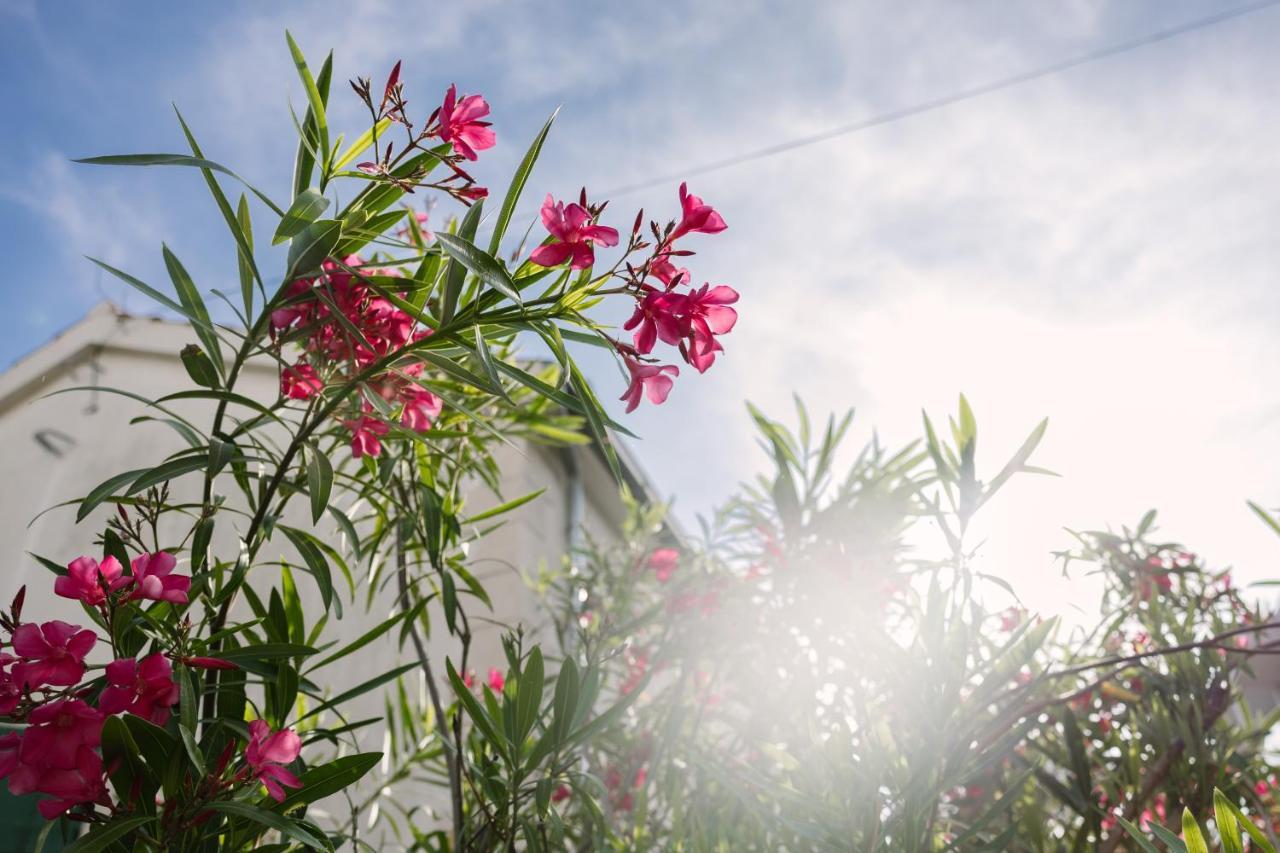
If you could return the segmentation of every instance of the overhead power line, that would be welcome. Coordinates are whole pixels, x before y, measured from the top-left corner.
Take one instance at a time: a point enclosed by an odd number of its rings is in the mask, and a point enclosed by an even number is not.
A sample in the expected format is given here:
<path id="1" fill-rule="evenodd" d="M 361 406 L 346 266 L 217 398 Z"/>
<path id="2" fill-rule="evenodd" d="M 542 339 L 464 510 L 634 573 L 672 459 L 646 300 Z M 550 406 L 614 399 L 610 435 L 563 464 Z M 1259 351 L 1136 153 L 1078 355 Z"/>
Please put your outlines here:
<path id="1" fill-rule="evenodd" d="M 1277 5 L 1280 0 L 1265 0 L 1237 7 L 1167 29 L 1157 31 L 1126 41 L 1106 46 L 1032 70 L 1013 75 L 937 98 L 794 139 L 686 168 L 681 171 L 655 177 L 600 193 L 601 197 L 611 198 L 726 169 L 932 111 L 1072 69 L 1093 62 L 1167 40 Z"/>

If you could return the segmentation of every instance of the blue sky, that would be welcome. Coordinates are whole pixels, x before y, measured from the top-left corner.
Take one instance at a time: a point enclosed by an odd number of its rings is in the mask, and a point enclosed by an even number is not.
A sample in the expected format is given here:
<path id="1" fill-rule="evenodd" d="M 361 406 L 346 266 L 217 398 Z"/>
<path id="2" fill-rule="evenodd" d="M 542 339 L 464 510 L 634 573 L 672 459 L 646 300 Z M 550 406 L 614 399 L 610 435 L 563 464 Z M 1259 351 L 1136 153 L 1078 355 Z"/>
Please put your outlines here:
<path id="1" fill-rule="evenodd" d="M 741 320 L 709 374 L 682 376 L 668 404 L 632 416 L 641 460 L 686 516 L 705 509 L 761 466 L 741 405 L 745 397 L 782 414 L 794 389 L 818 411 L 857 406 L 862 438 L 875 426 L 890 443 L 915 437 L 922 405 L 941 416 L 964 390 L 977 408 L 987 468 L 996 469 L 1041 416 L 1052 420 L 1040 461 L 1065 477 L 1013 484 L 1010 498 L 991 505 L 989 558 L 1012 569 L 1034 604 L 1049 607 L 1063 595 L 1046 553 L 1065 543 L 1060 529 L 1134 521 L 1150 506 L 1162 508 L 1166 531 L 1254 579 L 1273 575 L 1280 546 L 1244 510 L 1245 498 L 1279 505 L 1280 360 L 1279 220 L 1278 7 L 939 111 L 696 179 L 691 188 L 721 209 L 731 230 L 700 243 L 695 273 L 742 292 Z M 530 188 L 531 197 L 619 186 L 944 95 L 1221 10 L 1215 2 L 910 3 L 702 1 L 697 3 L 236 3 L 134 7 L 85 2 L 0 1 L 0 113 L 9 117 L 0 140 L 0 220 L 10 248 L 0 307 L 10 324 L 0 340 L 0 364 L 9 364 L 106 297 L 149 311 L 141 298 L 98 276 L 81 255 L 97 255 L 150 281 L 164 281 L 158 248 L 167 241 L 205 289 L 234 281 L 231 246 L 196 174 L 184 169 L 107 170 L 69 164 L 71 156 L 184 149 L 169 104 L 178 103 L 209 155 L 283 197 L 294 147 L 287 103 L 302 104 L 282 39 L 286 25 L 315 60 L 333 46 L 337 79 L 381 74 L 402 57 L 409 94 L 424 109 L 451 81 L 489 98 L 500 140 L 476 172 L 499 187 L 541 122 L 558 105 L 564 108 Z M 626 227 L 635 208 L 674 210 L 675 184 L 616 199 L 611 224 Z M 336 84 L 331 124 L 360 128 L 355 100 Z M 608 364 L 596 364 L 595 378 L 610 387 L 619 381 Z"/>

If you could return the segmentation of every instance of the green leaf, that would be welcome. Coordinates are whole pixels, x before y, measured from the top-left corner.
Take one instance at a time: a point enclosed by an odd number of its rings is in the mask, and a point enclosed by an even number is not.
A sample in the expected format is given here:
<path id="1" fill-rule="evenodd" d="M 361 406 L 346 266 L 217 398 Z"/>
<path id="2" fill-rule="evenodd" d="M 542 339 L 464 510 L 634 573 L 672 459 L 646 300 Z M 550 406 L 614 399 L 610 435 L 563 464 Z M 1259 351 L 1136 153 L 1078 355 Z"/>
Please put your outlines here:
<path id="1" fill-rule="evenodd" d="M 144 472 L 132 481 L 125 495 L 133 495 L 150 487 L 196 471 L 203 471 L 208 464 L 208 456 L 203 454 L 172 459 Z"/>
<path id="2" fill-rule="evenodd" d="M 86 517 L 98 506 L 122 488 L 150 469 L 135 469 L 118 474 L 108 479 L 93 489 L 80 502 L 76 517 L 77 524 Z"/>
<path id="3" fill-rule="evenodd" d="M 327 709 L 341 705 L 348 701 L 395 679 L 420 666 L 417 662 L 402 665 L 366 681 L 330 699 L 307 712 L 300 720 L 305 720 Z"/>
<path id="4" fill-rule="evenodd" d="M 1223 793 L 1215 787 L 1214 797 L 1215 820 L 1222 846 L 1222 853 L 1243 853 L 1243 842 L 1235 816 L 1231 813 L 1230 804 Z"/>
<path id="5" fill-rule="evenodd" d="M 425 603 L 420 604 L 411 610 L 398 612 L 393 615 L 348 644 L 314 664 L 310 669 L 317 669 L 342 658 L 362 648 L 377 639 L 405 618 L 409 614 L 415 614 L 421 610 Z"/>
<path id="6" fill-rule="evenodd" d="M 317 583 L 326 611 L 330 608 L 333 600 L 332 576 L 328 562 L 315 540 L 308 534 L 290 527 L 281 526 L 280 529 L 297 549 Z"/>
<path id="7" fill-rule="evenodd" d="M 1247 504 L 1254 513 L 1276 533 L 1280 535 L 1280 523 L 1265 510 L 1260 506 L 1252 501 L 1248 501 Z"/>
<path id="8" fill-rule="evenodd" d="M 290 643 L 262 643 L 244 647 L 225 649 L 219 652 L 217 656 L 222 659 L 232 661 L 270 659 L 284 657 L 301 657 L 316 654 L 318 650 L 309 646 Z"/>
<path id="9" fill-rule="evenodd" d="M 212 362 L 202 349 L 194 344 L 189 344 L 180 351 L 180 357 L 189 377 L 198 385 L 208 388 L 216 388 L 221 384 L 219 376 Z"/>
<path id="10" fill-rule="evenodd" d="M 155 817 L 150 815 L 116 819 L 96 827 L 66 848 L 64 853 L 99 853 L 107 850 L 114 844 L 136 830 L 154 821 Z"/>
<path id="11" fill-rule="evenodd" d="M 535 499 L 544 493 L 546 489 L 542 488 L 489 509 L 480 512 L 461 521 L 460 524 L 473 524 L 511 511 Z"/>
<path id="12" fill-rule="evenodd" d="M 235 236 L 238 244 L 237 261 L 242 297 L 246 320 L 251 322 L 253 317 L 253 284 L 258 275 L 253 256 L 253 244 L 251 218 L 246 196 L 242 193 L 239 199 L 236 216 L 238 232 Z"/>
<path id="13" fill-rule="evenodd" d="M 512 402 L 506 391 L 496 368 L 496 361 L 483 335 L 481 327 L 477 325 L 474 329 L 476 348 L 481 364 L 493 387 L 497 389 L 501 397 L 508 402 Z"/>
<path id="14" fill-rule="evenodd" d="M 302 787 L 289 792 L 284 801 L 274 807 L 283 813 L 297 806 L 311 803 L 341 791 L 353 784 L 361 778 L 381 760 L 383 752 L 368 752 L 342 757 L 328 763 L 311 768 L 299 776 Z"/>
<path id="15" fill-rule="evenodd" d="M 286 241 L 301 232 L 317 219 L 329 204 L 329 200 L 314 188 L 307 188 L 299 194 L 281 220 L 273 237 L 272 245 L 277 245 Z"/>
<path id="16" fill-rule="evenodd" d="M 384 118 L 361 134 L 343 153 L 336 158 L 333 164 L 333 171 L 337 172 L 342 170 L 350 164 L 373 143 L 375 136 L 380 137 L 392 123 L 391 118 Z"/>
<path id="17" fill-rule="evenodd" d="M 466 275 L 467 268 L 457 259 L 451 257 L 445 272 L 445 286 L 440 309 L 440 326 L 446 326 L 451 322 L 457 309 Z M 467 212 L 459 226 L 459 233 L 463 239 L 470 239 L 474 237 L 483 209 L 483 199 L 473 205 Z M 437 241 L 441 235 L 437 232 Z"/>
<path id="18" fill-rule="evenodd" d="M 515 742 L 517 747 L 526 740 L 538 718 L 540 709 L 545 677 L 543 660 L 540 648 L 534 645 L 517 680 L 515 729 L 516 733 Z"/>
<path id="19" fill-rule="evenodd" d="M 179 730 L 180 736 L 185 748 L 187 755 L 196 771 L 196 777 L 203 777 L 206 773 L 203 754 L 202 754 L 191 730 L 185 725 L 179 724 Z"/>
<path id="20" fill-rule="evenodd" d="M 136 278 L 93 257 L 87 257 L 90 261 L 133 287 L 167 308 L 186 317 L 191 323 L 199 329 L 203 324 L 203 330 L 212 333 L 214 329 L 209 325 L 207 317 L 203 319 L 191 313 L 182 305 Z"/>
<path id="21" fill-rule="evenodd" d="M 1224 797 L 1220 799 L 1215 794 L 1215 809 L 1219 802 L 1235 817 L 1238 826 L 1243 828 L 1257 847 L 1260 853 L 1275 853 L 1275 848 L 1265 834 L 1246 817 L 1234 803 Z"/>
<path id="22" fill-rule="evenodd" d="M 329 257 L 341 236 L 342 222 L 335 220 L 317 220 L 309 225 L 293 238 L 288 255 L 286 279 L 292 280 L 318 270 L 325 259 Z"/>
<path id="23" fill-rule="evenodd" d="M 251 821 L 279 832 L 288 837 L 313 849 L 333 850 L 327 839 L 315 835 L 295 822 L 275 812 L 266 810 L 243 802 L 223 800 L 206 803 L 206 807 L 212 810 Z"/>
<path id="24" fill-rule="evenodd" d="M 1184 808 L 1182 815 L 1183 838 L 1186 845 L 1187 853 L 1209 853 L 1207 844 L 1197 823 L 1189 809 Z"/>
<path id="25" fill-rule="evenodd" d="M 251 185 L 236 173 L 218 163 L 205 159 L 201 155 L 193 156 L 167 153 L 149 154 L 110 155 L 76 159 L 72 162 L 83 164 L 117 166 L 149 166 L 160 165 L 197 167 L 205 171 L 215 171 L 228 175 L 241 183 L 278 214 L 283 215 L 283 210 L 268 197 Z"/>
<path id="26" fill-rule="evenodd" d="M 437 241 L 450 257 L 463 265 L 466 269 L 480 278 L 483 282 L 518 304 L 522 304 L 519 292 L 509 273 L 500 261 L 476 247 L 472 242 L 459 236 L 446 233 L 436 233 Z"/>
<path id="27" fill-rule="evenodd" d="M 199 322 L 193 324 L 197 335 L 205 347 L 208 356 L 217 368 L 219 374 L 223 374 L 223 360 L 220 343 L 211 323 L 207 310 L 192 279 L 179 260 L 166 245 L 162 245 L 162 251 L 166 267 L 186 315 L 198 318 Z"/>
<path id="28" fill-rule="evenodd" d="M 529 176 L 540 154 L 543 145 L 551 127 L 559 111 L 558 107 L 548 119 L 533 141 L 513 176 L 496 221 L 488 249 L 490 255 L 497 256 L 502 240 Z"/>
<path id="29" fill-rule="evenodd" d="M 313 522 L 318 524 L 326 509 L 329 501 L 334 476 L 331 463 L 327 456 L 312 444 L 309 449 L 307 464 L 307 478 Z"/>
<path id="30" fill-rule="evenodd" d="M 1141 833 L 1140 829 L 1127 819 L 1117 815 L 1117 820 L 1129 835 L 1138 845 L 1144 853 L 1160 853 L 1159 849 Z"/>
<path id="31" fill-rule="evenodd" d="M 320 163 L 327 163 L 329 159 L 329 140 L 325 101 L 307 65 L 305 57 L 290 33 L 286 30 L 286 38 L 292 57 L 305 90 L 309 104 L 309 113 L 307 118 L 314 121 L 321 152 Z"/>
<path id="32" fill-rule="evenodd" d="M 497 726 L 459 676 L 451 661 L 446 658 L 446 672 L 455 693 L 465 709 L 490 745 L 501 753 L 506 754 L 506 739 L 500 735 Z"/>

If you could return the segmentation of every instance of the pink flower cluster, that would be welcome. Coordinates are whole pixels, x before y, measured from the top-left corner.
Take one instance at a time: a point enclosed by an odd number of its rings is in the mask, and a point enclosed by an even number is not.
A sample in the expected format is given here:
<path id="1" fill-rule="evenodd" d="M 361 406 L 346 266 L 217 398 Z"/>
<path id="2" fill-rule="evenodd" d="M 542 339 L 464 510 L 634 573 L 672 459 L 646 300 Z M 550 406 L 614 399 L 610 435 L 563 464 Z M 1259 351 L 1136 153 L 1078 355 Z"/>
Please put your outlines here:
<path id="1" fill-rule="evenodd" d="M 418 326 L 414 318 L 382 296 L 370 285 L 367 277 L 359 273 L 364 261 L 353 254 L 340 262 L 325 261 L 320 276 L 295 280 L 288 288 L 286 302 L 271 314 L 271 329 L 275 336 L 295 335 L 305 352 L 302 360 L 282 370 L 280 378 L 281 396 L 296 400 L 309 400 L 325 388 L 322 373 L 342 383 L 432 332 Z M 409 361 L 371 377 L 364 384 L 368 391 L 377 395 L 388 407 L 399 410 L 399 426 L 417 432 L 429 431 L 442 410 L 442 400 L 417 382 L 424 368 L 421 361 Z M 362 397 L 357 415 L 342 422 L 352 435 L 351 448 L 355 457 L 380 455 L 381 440 L 391 429 L 370 400 Z M 373 270 L 369 275 L 398 277 L 396 270 Z"/>
<path id="2" fill-rule="evenodd" d="M 25 729 L 0 736 L 0 779 L 7 779 L 11 794 L 43 793 L 50 796 L 37 804 L 42 815 L 50 820 L 81 804 L 99 804 L 114 810 L 106 785 L 106 771 L 99 750 L 104 719 L 115 714 L 130 714 L 164 727 L 181 697 L 170 657 L 196 668 L 234 668 L 229 661 L 157 651 L 139 658 L 120 657 L 105 665 L 102 681 L 85 683 L 86 658 L 99 642 L 95 631 L 58 620 L 37 623 L 21 621 L 25 587 L 16 597 L 8 613 L 0 613 L 0 626 L 8 635 L 8 642 L 0 642 L 0 715 L 10 721 L 26 723 Z M 108 556 L 100 562 L 84 555 L 68 564 L 68 573 L 54 580 L 55 593 L 101 611 L 107 624 L 114 624 L 117 609 L 141 600 L 187 604 L 191 578 L 173 574 L 176 558 L 165 552 L 140 555 L 131 562 L 132 574 L 125 575 L 118 560 Z M 291 730 L 268 735 L 265 722 L 251 724 L 243 777 L 261 781 L 272 796 L 283 800 L 281 785 L 298 787 L 298 779 L 280 766 L 296 759 L 301 744 Z"/>
<path id="3" fill-rule="evenodd" d="M 738 316 L 732 306 L 740 295 L 728 285 L 693 287 L 689 269 L 676 267 L 676 262 L 694 253 L 676 246 L 677 241 L 693 233 L 716 234 L 728 228 L 722 216 L 682 184 L 679 191 L 681 217 L 662 230 L 652 224 L 655 241 L 651 246 L 639 238 L 643 212 L 636 219 L 626 254 L 642 248 L 652 248 L 649 259 L 638 268 L 627 263 L 625 279 L 637 305 L 623 328 L 633 330 L 633 344 L 615 344 L 623 356 L 630 380 L 622 399 L 631 413 L 646 396 L 654 405 L 666 401 L 680 368 L 648 357 L 658 341 L 677 347 L 683 359 L 701 373 L 707 371 L 723 348 L 717 338 L 732 331 Z M 583 270 L 595 265 L 594 246 L 617 246 L 619 239 L 618 231 L 595 222 L 603 207 L 588 206 L 584 192 L 578 204 L 558 202 L 548 194 L 541 211 L 542 221 L 552 238 L 531 253 L 531 263 L 551 268 L 568 262 L 570 270 Z"/>

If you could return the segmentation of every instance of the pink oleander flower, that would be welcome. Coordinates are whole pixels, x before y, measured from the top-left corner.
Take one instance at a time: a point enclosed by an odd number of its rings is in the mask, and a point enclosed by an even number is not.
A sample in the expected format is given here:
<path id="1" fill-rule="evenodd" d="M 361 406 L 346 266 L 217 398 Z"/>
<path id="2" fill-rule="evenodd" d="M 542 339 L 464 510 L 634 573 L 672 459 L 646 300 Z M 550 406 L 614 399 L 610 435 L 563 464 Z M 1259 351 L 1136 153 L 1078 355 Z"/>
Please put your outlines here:
<path id="1" fill-rule="evenodd" d="M 572 794 L 571 789 L 566 784 L 560 784 L 553 792 L 550 799 L 554 803 L 559 803 L 570 798 Z"/>
<path id="2" fill-rule="evenodd" d="M 281 803 L 285 798 L 285 793 L 282 786 L 293 788 L 301 787 L 301 783 L 295 775 L 283 767 L 297 758 L 301 748 L 301 739 L 292 729 L 284 729 L 271 733 L 268 723 L 259 719 L 249 723 L 250 737 L 245 752 L 245 760 L 253 772 L 254 777 L 263 783 L 271 797 Z"/>
<path id="3" fill-rule="evenodd" d="M 119 659 L 106 666 L 105 670 L 108 686 L 102 692 L 99 702 L 99 710 L 108 715 L 126 711 L 162 727 L 167 722 L 171 714 L 170 708 L 179 701 L 179 688 L 172 676 L 172 664 L 160 653 L 155 653 L 138 660 L 127 658 Z"/>
<path id="4" fill-rule="evenodd" d="M 701 198 L 688 193 L 686 183 L 682 183 L 679 189 L 679 193 L 682 210 L 682 218 L 667 240 L 668 244 L 689 233 L 697 232 L 710 234 L 719 233 L 727 228 L 725 221 L 710 205 L 705 204 Z"/>
<path id="5" fill-rule="evenodd" d="M 676 548 L 658 548 L 650 556 L 647 563 L 648 568 L 654 570 L 657 580 L 663 583 L 669 581 L 678 566 L 680 553 Z"/>
<path id="6" fill-rule="evenodd" d="M 123 569 L 118 560 L 110 556 L 105 557 L 100 564 L 89 556 L 81 556 L 68 564 L 68 575 L 56 578 L 53 591 L 59 596 L 72 599 L 77 599 L 90 606 L 98 606 L 105 602 L 106 594 L 132 583 L 132 578 L 122 577 Z"/>
<path id="7" fill-rule="evenodd" d="M 20 752 L 22 737 L 18 732 L 11 732 L 0 736 L 0 779 L 8 778 L 20 765 Z"/>
<path id="8" fill-rule="evenodd" d="M 280 389 L 282 396 L 296 400 L 307 400 L 323 389 L 324 384 L 318 375 L 314 367 L 303 361 L 293 366 L 284 368 L 280 375 Z"/>
<path id="9" fill-rule="evenodd" d="M 633 340 L 637 351 L 642 354 L 649 354 L 658 339 L 674 346 L 682 338 L 681 316 L 687 302 L 686 296 L 668 291 L 649 289 L 644 296 L 638 300 L 633 314 L 624 325 L 625 330 L 635 329 Z"/>
<path id="10" fill-rule="evenodd" d="M 34 689 L 45 685 L 58 686 L 74 686 L 84 675 L 84 659 L 97 641 L 93 631 L 53 619 L 38 626 L 33 623 L 22 624 L 13 632 L 12 649 L 24 660 L 13 665 L 12 673 L 14 681 Z"/>
<path id="11" fill-rule="evenodd" d="M 442 411 L 443 402 L 439 397 L 427 390 L 419 387 L 411 387 L 404 392 L 406 399 L 401 418 L 401 425 L 417 432 L 425 432 L 429 430 Z"/>
<path id="12" fill-rule="evenodd" d="M 36 791 L 52 795 L 53 799 L 40 800 L 36 805 L 40 813 L 46 820 L 53 820 L 78 804 L 104 801 L 106 792 L 103 763 L 98 753 L 91 748 L 83 747 L 77 751 L 75 767 L 65 769 L 59 768 L 44 770 Z"/>
<path id="13" fill-rule="evenodd" d="M 20 702 L 23 694 L 22 684 L 14 678 L 8 667 L 18 659 L 11 655 L 0 653 L 0 715 L 6 715 L 12 713 Z"/>
<path id="14" fill-rule="evenodd" d="M 443 141 L 451 143 L 455 151 L 469 160 L 476 161 L 478 151 L 493 147 L 496 143 L 496 135 L 490 128 L 490 122 L 479 121 L 490 113 L 489 106 L 481 95 L 464 96 L 461 100 L 457 100 L 456 85 L 450 85 L 439 112 L 440 137 Z"/>
<path id="15" fill-rule="evenodd" d="M 14 793 L 25 793 L 29 790 L 40 790 L 39 782 L 42 771 L 52 768 L 69 770 L 76 768 L 81 747 L 93 748 L 99 745 L 104 714 L 78 699 L 61 699 L 36 707 L 27 718 L 30 725 L 22 734 L 20 757 L 21 765 L 10 779 L 10 790 Z M 31 787 L 26 790 L 14 790 L 26 787 L 29 778 Z"/>
<path id="16" fill-rule="evenodd" d="M 630 385 L 619 399 L 627 402 L 626 412 L 630 413 L 639 406 L 642 396 L 646 396 L 655 405 L 665 402 L 673 385 L 672 376 L 678 376 L 679 368 L 673 365 L 661 365 L 642 363 L 631 357 L 626 357 L 624 361 L 630 374 Z"/>
<path id="17" fill-rule="evenodd" d="M 164 551 L 152 554 L 143 554 L 132 560 L 131 567 L 137 587 L 131 597 L 137 599 L 143 599 L 181 604 L 188 604 L 188 594 L 192 579 L 188 576 L 170 574 L 176 565 L 176 557 Z"/>
<path id="18" fill-rule="evenodd" d="M 344 425 L 352 432 L 351 446 L 353 457 L 358 459 L 364 456 L 377 457 L 381 452 L 381 444 L 378 436 L 385 435 L 389 432 L 389 426 L 376 418 L 366 415 L 361 415 L 358 419 L 344 421 Z"/>
<path id="19" fill-rule="evenodd" d="M 597 242 L 605 246 L 617 246 L 619 238 L 617 230 L 609 227 L 593 224 L 590 212 L 580 204 L 557 202 L 548 194 L 541 209 L 542 221 L 549 233 L 559 241 L 540 246 L 531 253 L 530 260 L 539 266 L 555 267 L 570 259 L 570 268 L 574 270 L 586 269 L 594 264 L 594 254 L 593 243 Z"/>
<path id="20" fill-rule="evenodd" d="M 723 285 L 712 288 L 708 283 L 692 291 L 684 299 L 683 314 L 690 342 L 685 354 L 688 362 L 700 372 L 705 372 L 714 361 L 716 352 L 724 351 L 714 337 L 731 332 L 737 320 L 737 312 L 728 306 L 736 302 L 740 295 L 730 287 Z"/>
<path id="21" fill-rule="evenodd" d="M 662 252 L 653 258 L 648 269 L 650 273 L 661 281 L 669 290 L 683 283 L 687 283 L 692 278 L 688 268 L 677 268 L 671 260 L 671 252 Z"/>
<path id="22" fill-rule="evenodd" d="M 505 680 L 503 672 L 496 667 L 491 667 L 488 672 L 487 683 L 490 689 L 496 692 L 503 692 L 505 685 Z"/>

